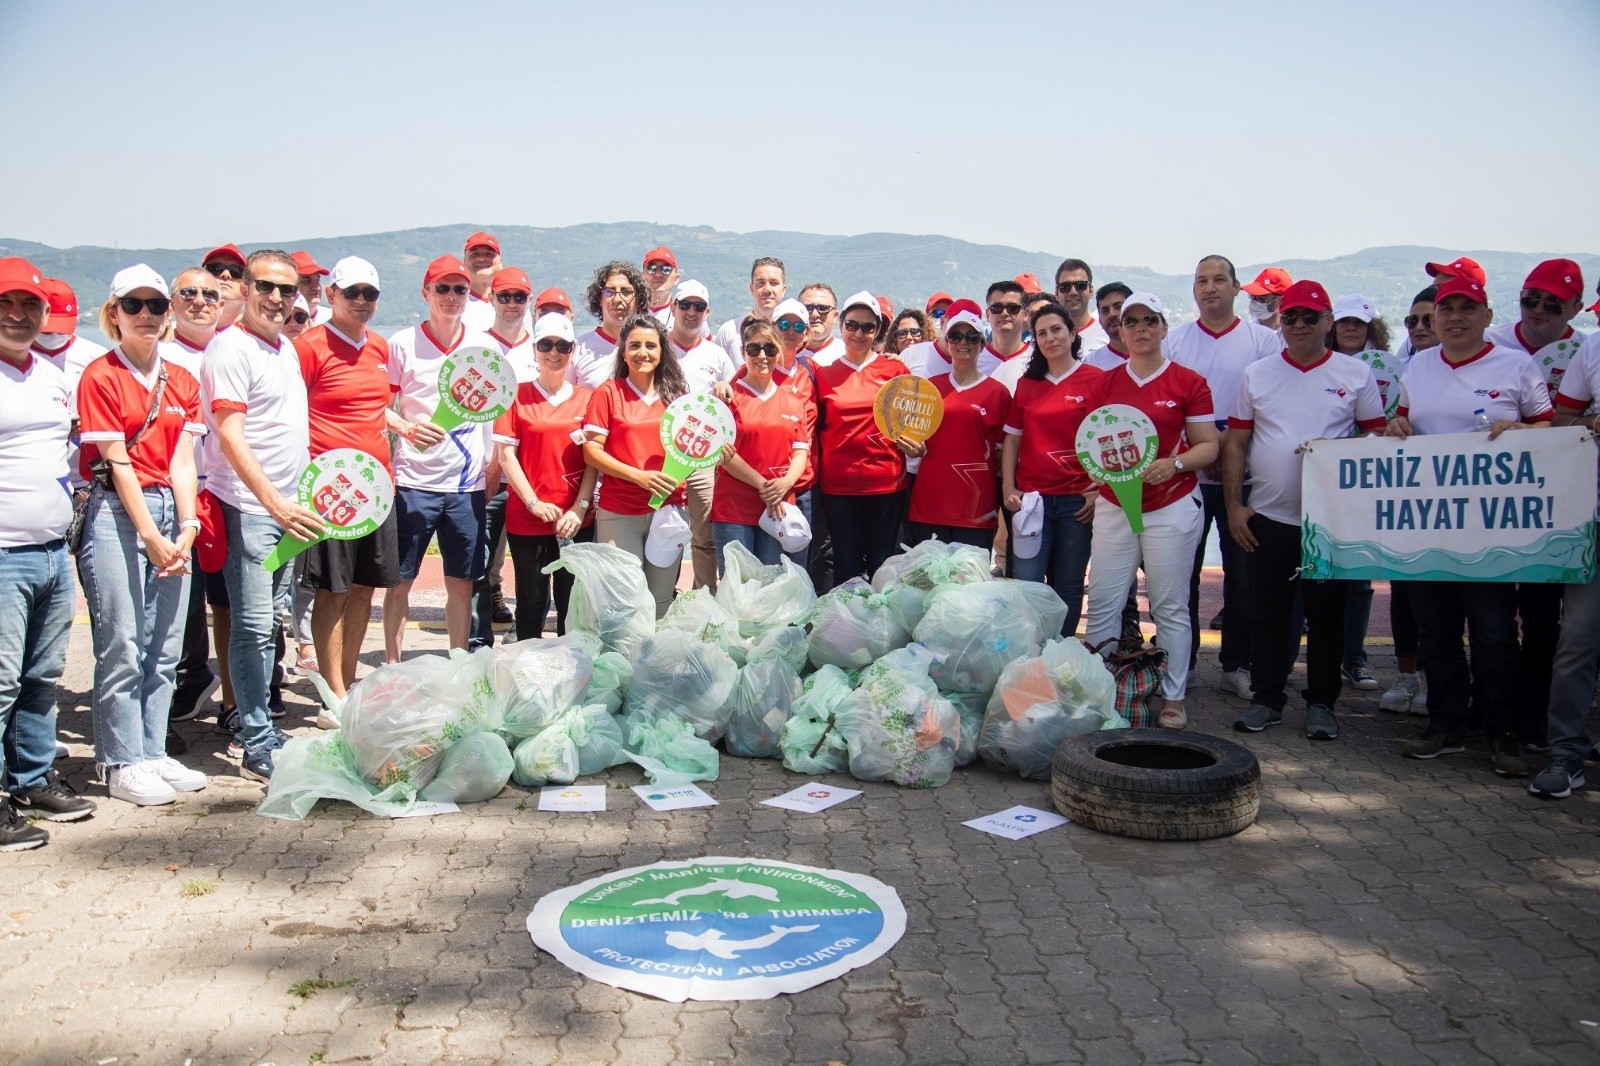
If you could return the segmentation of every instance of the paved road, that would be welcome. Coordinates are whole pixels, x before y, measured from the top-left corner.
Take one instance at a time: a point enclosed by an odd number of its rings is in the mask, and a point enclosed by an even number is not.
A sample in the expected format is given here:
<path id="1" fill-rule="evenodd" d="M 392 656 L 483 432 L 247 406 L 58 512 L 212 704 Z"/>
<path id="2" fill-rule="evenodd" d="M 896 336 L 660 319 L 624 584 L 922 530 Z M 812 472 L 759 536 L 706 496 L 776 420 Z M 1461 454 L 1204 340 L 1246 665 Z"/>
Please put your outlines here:
<path id="1" fill-rule="evenodd" d="M 611 810 L 597 815 L 541 815 L 518 787 L 453 817 L 388 821 L 327 804 L 301 824 L 255 816 L 261 789 L 238 778 L 203 721 L 185 726 L 213 785 L 168 807 L 140 809 L 104 799 L 95 819 L 55 828 L 48 848 L 4 856 L 0 993 L 8 1007 L 0 1061 L 35 1063 L 561 1062 L 916 1063 L 1595 1063 L 1599 1059 L 1600 939 L 1600 799 L 1590 794 L 1548 805 L 1490 774 L 1481 753 L 1409 765 L 1396 743 L 1415 726 L 1352 696 L 1341 703 L 1344 739 L 1313 746 L 1289 724 L 1248 740 L 1262 760 L 1265 795 L 1260 823 L 1235 838 L 1190 845 L 1135 842 L 1072 826 L 1011 843 L 960 826 L 961 821 L 1019 803 L 1048 806 L 1047 788 L 971 767 L 934 792 L 866 784 L 864 798 L 809 817 L 755 804 L 799 782 L 777 763 L 724 758 L 715 809 L 653 814 L 625 791 L 639 771 L 612 770 Z M 533 948 L 523 923 L 542 893 L 614 868 L 705 854 L 747 855 L 871 873 L 897 888 L 909 913 L 906 937 L 877 963 L 807 992 L 763 1002 L 668 1004 L 586 981 Z M 75 626 L 61 722 L 74 751 L 64 767 L 79 786 L 89 778 L 87 630 Z M 1215 693 L 1215 659 L 1205 651 L 1191 712 L 1198 728 L 1222 733 L 1242 705 Z M 289 726 L 308 732 L 309 686 L 298 684 Z M 302 1000 L 289 989 L 311 979 L 335 984 Z M 413 632 L 413 647 L 439 647 L 437 634 Z"/>

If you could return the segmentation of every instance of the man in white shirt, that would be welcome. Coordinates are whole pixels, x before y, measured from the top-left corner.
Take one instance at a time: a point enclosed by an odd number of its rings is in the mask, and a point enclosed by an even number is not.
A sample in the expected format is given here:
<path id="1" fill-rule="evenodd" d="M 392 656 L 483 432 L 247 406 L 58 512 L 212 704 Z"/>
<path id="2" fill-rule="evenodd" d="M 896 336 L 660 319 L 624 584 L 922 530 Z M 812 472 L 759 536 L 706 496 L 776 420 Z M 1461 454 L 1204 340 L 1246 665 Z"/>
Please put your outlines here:
<path id="1" fill-rule="evenodd" d="M 1249 313 L 1252 320 L 1275 332 L 1279 326 L 1279 300 L 1293 282 L 1291 275 L 1281 267 L 1265 267 L 1252 282 L 1240 287 L 1250 298 Z"/>
<path id="2" fill-rule="evenodd" d="M 329 269 L 320 265 L 308 251 L 298 250 L 290 253 L 299 273 L 299 284 L 300 296 L 305 302 L 310 319 L 308 326 L 320 325 L 328 320 L 331 313 L 323 297 L 322 278 L 330 274 Z"/>
<path id="3" fill-rule="evenodd" d="M 1233 538 L 1245 554 L 1249 575 L 1249 606 L 1253 695 L 1248 709 L 1235 721 L 1235 730 L 1257 733 L 1281 721 L 1296 646 L 1285 642 L 1284 633 L 1292 628 L 1297 593 L 1302 599 L 1307 630 L 1307 738 L 1333 741 L 1339 732 L 1333 706 L 1340 693 L 1344 614 L 1348 582 L 1300 580 L 1303 443 L 1381 430 L 1386 425 L 1382 398 L 1371 369 L 1357 358 L 1332 351 L 1327 344 L 1333 305 L 1323 285 L 1302 279 L 1285 290 L 1278 306 L 1285 346 L 1279 358 L 1258 360 L 1245 368 L 1229 420 L 1222 461 L 1223 486 Z M 1247 460 L 1252 472 L 1252 492 L 1245 503 L 1244 479 Z"/>
<path id="4" fill-rule="evenodd" d="M 400 662 L 405 624 L 409 616 L 409 595 L 431 540 L 438 535 L 446 594 L 445 621 L 450 648 L 466 648 L 470 634 L 472 585 L 482 569 L 486 516 L 485 485 L 491 474 L 490 423 L 465 423 L 446 433 L 430 421 L 440 402 L 438 382 L 441 365 L 453 353 L 467 347 L 493 348 L 492 337 L 466 329 L 463 320 L 470 292 L 467 269 L 455 256 L 441 256 L 429 263 L 421 290 L 430 312 L 426 321 L 390 336 L 389 378 L 398 393 L 397 408 L 403 423 L 393 461 L 399 519 L 400 583 L 384 592 L 383 613 L 387 662 Z"/>
<path id="5" fill-rule="evenodd" d="M 495 322 L 495 309 L 491 296 L 492 279 L 503 267 L 500 244 L 495 236 L 480 230 L 468 237 L 464 244 L 463 255 L 471 291 L 466 308 L 462 316 L 462 324 L 473 333 L 487 332 Z"/>
<path id="6" fill-rule="evenodd" d="M 44 285 L 50 305 L 44 328 L 32 346 L 33 350 L 47 359 L 67 375 L 69 382 L 74 388 L 88 364 L 106 353 L 107 347 L 77 335 L 79 307 L 75 292 L 63 279 L 45 278 Z M 72 467 L 76 468 L 75 460 L 68 460 Z"/>
<path id="7" fill-rule="evenodd" d="M 831 286 L 823 282 L 814 282 L 806 285 L 800 292 L 800 302 L 807 312 L 808 326 L 802 354 L 815 366 L 825 366 L 838 359 L 845 351 L 842 339 L 835 332 L 839 317 L 838 298 Z M 743 355 L 735 353 L 733 357 L 738 364 Z"/>
<path id="8" fill-rule="evenodd" d="M 1122 349 L 1120 334 L 1121 309 L 1125 300 L 1134 291 L 1123 282 L 1113 282 L 1098 288 L 1095 298 L 1098 322 L 1106 337 L 1105 345 L 1083 356 L 1084 360 L 1091 365 L 1104 370 L 1118 369 L 1127 362 L 1128 353 Z"/>
<path id="9" fill-rule="evenodd" d="M 706 285 L 690 278 L 679 283 L 674 293 L 672 304 L 674 312 L 669 339 L 691 393 L 710 393 L 716 385 L 730 381 L 735 373 L 735 363 L 721 347 L 704 337 L 703 325 L 709 316 L 709 295 Z M 714 592 L 717 586 L 718 562 L 710 516 L 716 468 L 710 468 L 692 473 L 686 483 L 688 517 L 692 531 L 691 552 L 694 588 L 705 587 Z"/>
<path id="10" fill-rule="evenodd" d="M 202 267 L 213 276 L 218 285 L 222 302 L 217 327 L 219 331 L 225 329 L 239 321 L 243 308 L 245 295 L 243 279 L 247 258 L 234 243 L 228 243 L 208 251 L 201 259 Z"/>
<path id="11" fill-rule="evenodd" d="M 1163 342 L 1164 355 L 1204 376 L 1214 399 L 1219 431 L 1225 432 L 1226 419 L 1245 368 L 1258 359 L 1278 356 L 1281 350 L 1278 334 L 1254 322 L 1241 319 L 1233 310 L 1240 288 L 1233 263 L 1221 255 L 1202 258 L 1195 268 L 1192 292 L 1200 315 L 1199 320 L 1174 328 Z M 1222 625 L 1220 656 L 1222 690 L 1247 700 L 1252 696 L 1249 668 L 1248 611 L 1248 581 L 1244 557 L 1232 538 L 1216 467 L 1199 472 L 1204 518 L 1191 581 L 1190 606 L 1193 655 L 1198 653 L 1200 627 L 1199 612 L 1201 571 L 1211 524 L 1217 526 L 1223 571 L 1223 607 L 1217 619 Z"/>
<path id="12" fill-rule="evenodd" d="M 1106 345 L 1110 338 L 1096 317 L 1092 270 L 1084 260 L 1069 257 L 1059 265 L 1055 274 L 1055 298 L 1068 312 L 1081 342 L 1080 359 L 1087 359 L 1090 354 Z"/>
<path id="13" fill-rule="evenodd" d="M 277 609 L 292 567 L 269 571 L 262 565 L 286 533 L 310 541 L 324 528 L 319 515 L 297 503 L 297 483 L 310 457 L 307 399 L 297 352 L 281 331 L 298 290 L 299 275 L 291 257 L 280 250 L 261 250 L 250 256 L 242 279 L 245 301 L 240 323 L 218 334 L 207 348 L 202 365 L 201 398 L 208 431 L 203 445 L 208 491 L 220 501 L 227 544 L 227 558 L 223 571 L 232 613 L 228 653 L 231 678 L 238 701 L 239 739 L 243 750 L 241 776 L 269 782 L 284 736 L 271 725 L 268 701 L 276 657 Z"/>
<path id="14" fill-rule="evenodd" d="M 648 312 L 670 330 L 673 324 L 673 306 L 675 289 L 681 279 L 678 266 L 674 253 L 668 248 L 662 246 L 651 249 L 645 253 L 642 263 L 644 276 L 649 289 Z"/>
<path id="15" fill-rule="evenodd" d="M 750 314 L 770 320 L 777 305 L 783 300 L 786 286 L 784 264 L 775 257 L 763 257 L 755 260 L 752 266 L 749 288 L 753 300 Z M 742 361 L 740 342 L 740 325 L 746 316 L 742 315 L 725 322 L 717 331 L 713 340 L 735 361 Z"/>

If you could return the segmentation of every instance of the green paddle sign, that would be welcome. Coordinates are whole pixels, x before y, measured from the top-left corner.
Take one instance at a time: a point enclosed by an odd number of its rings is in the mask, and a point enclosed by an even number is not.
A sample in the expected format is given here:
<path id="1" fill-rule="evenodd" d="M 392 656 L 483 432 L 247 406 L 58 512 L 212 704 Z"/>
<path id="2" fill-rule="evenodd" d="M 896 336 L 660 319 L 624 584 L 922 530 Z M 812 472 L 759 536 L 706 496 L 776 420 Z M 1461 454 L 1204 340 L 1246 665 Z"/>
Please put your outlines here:
<path id="1" fill-rule="evenodd" d="M 720 462 L 723 449 L 734 444 L 736 432 L 732 412 L 724 402 L 707 393 L 693 393 L 679 398 L 668 406 L 661 419 L 660 438 L 665 451 L 663 472 L 680 483 L 695 471 L 715 466 Z M 651 508 L 659 508 L 666 498 L 657 494 L 650 501 Z"/>
<path id="2" fill-rule="evenodd" d="M 1143 533 L 1142 517 L 1143 474 L 1157 456 L 1159 437 L 1152 420 L 1136 408 L 1121 403 L 1097 408 L 1085 418 L 1076 437 L 1076 450 L 1079 461 L 1091 478 L 1109 485 L 1127 516 L 1133 533 Z"/>
<path id="3" fill-rule="evenodd" d="M 438 382 L 441 401 L 429 421 L 447 432 L 464 423 L 491 423 L 510 406 L 515 397 L 517 382 L 514 368 L 503 354 L 481 346 L 463 348 L 447 357 L 440 366 Z"/>
<path id="4" fill-rule="evenodd" d="M 316 511 L 324 522 L 323 535 L 307 542 L 286 533 L 262 564 L 268 571 L 275 571 L 314 544 L 328 539 L 353 540 L 366 536 L 378 529 L 387 518 L 393 506 L 394 488 L 390 474 L 380 461 L 368 453 L 355 448 L 339 448 L 321 453 L 308 464 L 297 484 L 297 502 L 303 507 Z"/>

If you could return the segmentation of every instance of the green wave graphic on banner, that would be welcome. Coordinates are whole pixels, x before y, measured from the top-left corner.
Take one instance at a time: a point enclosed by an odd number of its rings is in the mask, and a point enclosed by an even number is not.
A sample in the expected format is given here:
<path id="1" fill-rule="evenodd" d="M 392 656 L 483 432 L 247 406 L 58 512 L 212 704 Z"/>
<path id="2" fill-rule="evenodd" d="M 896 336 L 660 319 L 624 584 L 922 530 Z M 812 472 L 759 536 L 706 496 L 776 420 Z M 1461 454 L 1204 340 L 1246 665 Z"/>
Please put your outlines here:
<path id="1" fill-rule="evenodd" d="M 1398 553 L 1378 543 L 1367 541 L 1335 541 L 1324 527 L 1305 519 L 1302 525 L 1302 577 L 1315 580 L 1395 580 L 1554 583 L 1585 583 L 1592 579 L 1596 565 L 1595 523 L 1592 519 L 1579 528 L 1553 531 L 1535 543 L 1515 547 L 1491 546 L 1468 556 L 1431 547 L 1415 553 Z"/>

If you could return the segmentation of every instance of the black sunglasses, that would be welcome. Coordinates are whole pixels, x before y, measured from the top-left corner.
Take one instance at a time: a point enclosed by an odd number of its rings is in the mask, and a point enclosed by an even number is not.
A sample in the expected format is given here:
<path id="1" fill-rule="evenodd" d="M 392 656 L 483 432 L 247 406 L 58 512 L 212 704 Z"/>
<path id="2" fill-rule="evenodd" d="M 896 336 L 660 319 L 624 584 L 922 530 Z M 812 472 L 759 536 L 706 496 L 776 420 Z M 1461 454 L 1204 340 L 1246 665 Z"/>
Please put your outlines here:
<path id="1" fill-rule="evenodd" d="M 708 304 L 704 301 L 689 299 L 676 301 L 677 308 L 683 311 L 690 312 L 705 312 L 708 308 Z"/>
<path id="2" fill-rule="evenodd" d="M 970 344 L 981 343 L 983 340 L 983 335 L 975 331 L 963 332 L 956 332 L 952 331 L 945 336 L 948 343 L 955 344 Z"/>
<path id="3" fill-rule="evenodd" d="M 570 355 L 574 348 L 574 342 L 545 338 L 538 341 L 535 346 L 538 351 L 545 353 L 556 351 L 564 355 Z"/>
<path id="4" fill-rule="evenodd" d="M 283 299 L 292 300 L 298 293 L 298 286 L 294 284 L 277 284 L 261 279 L 252 280 L 252 286 L 255 292 L 261 295 L 269 295 L 275 291 L 280 294 Z"/>
<path id="5" fill-rule="evenodd" d="M 658 262 L 646 266 L 644 269 L 646 274 L 665 275 L 673 272 L 678 268 L 668 264 Z"/>
<path id="6" fill-rule="evenodd" d="M 204 269 L 214 277 L 238 280 L 243 277 L 245 268 L 241 265 L 225 261 L 218 261 L 204 264 Z"/>
<path id="7" fill-rule="evenodd" d="M 923 335 L 923 330 L 920 328 L 903 328 L 895 331 L 894 336 L 898 339 L 903 340 L 913 338 L 920 339 Z"/>
<path id="8" fill-rule="evenodd" d="M 353 286 L 340 290 L 345 298 L 354 301 L 376 302 L 380 296 L 380 290 L 370 286 Z"/>
<path id="9" fill-rule="evenodd" d="M 825 315 L 832 313 L 835 309 L 832 305 L 810 304 L 805 304 L 806 309 L 812 314 Z"/>
<path id="10" fill-rule="evenodd" d="M 461 284 L 437 283 L 432 286 L 434 293 L 442 296 L 453 294 L 459 296 L 464 296 L 470 291 L 468 285 Z"/>
<path id="11" fill-rule="evenodd" d="M 1565 308 L 1564 302 L 1554 297 L 1540 297 L 1529 294 L 1521 297 L 1519 302 L 1522 308 L 1529 310 L 1535 310 L 1541 307 L 1547 314 L 1554 315 L 1564 314 Z"/>
<path id="12" fill-rule="evenodd" d="M 121 310 L 129 316 L 136 316 L 143 310 L 148 309 L 151 314 L 158 317 L 166 314 L 170 307 L 170 299 L 163 297 L 137 298 L 132 297 L 120 297 L 117 302 Z"/>
<path id="13" fill-rule="evenodd" d="M 1057 292 L 1064 292 L 1075 291 L 1081 293 L 1087 292 L 1091 286 L 1091 282 L 1085 280 L 1059 281 L 1056 287 Z"/>
<path id="14" fill-rule="evenodd" d="M 1433 322 L 1433 318 L 1432 314 L 1425 314 L 1420 316 L 1416 315 L 1408 315 L 1403 320 L 1404 327 L 1409 330 L 1414 329 L 1420 324 L 1425 328 L 1431 330 Z"/>
<path id="15" fill-rule="evenodd" d="M 1124 315 L 1121 319 L 1121 328 L 1125 330 L 1142 326 L 1149 328 L 1154 328 L 1160 325 L 1162 321 L 1161 316 L 1154 314 L 1147 314 L 1143 315 Z"/>
<path id="16" fill-rule="evenodd" d="M 308 323 L 311 317 L 309 313 L 300 310 L 296 310 L 288 317 L 298 324 L 303 325 Z"/>
<path id="17" fill-rule="evenodd" d="M 219 290 L 190 286 L 178 289 L 176 295 L 185 302 L 193 302 L 198 298 L 202 299 L 208 305 L 216 305 L 220 300 Z"/>
<path id="18" fill-rule="evenodd" d="M 770 359 L 777 358 L 779 347 L 769 342 L 762 343 L 756 342 L 751 342 L 743 345 L 743 351 L 746 357 L 754 358 L 763 355 Z"/>
<path id="19" fill-rule="evenodd" d="M 1019 303 L 1012 304 L 992 303 L 987 307 L 990 313 L 997 316 L 1003 314 L 1014 316 L 1021 314 L 1023 309 L 1023 305 Z"/>
<path id="20" fill-rule="evenodd" d="M 509 305 L 513 304 L 522 305 L 526 304 L 530 298 L 530 294 L 521 292 L 504 292 L 495 294 L 495 298 L 501 305 Z"/>
<path id="21" fill-rule="evenodd" d="M 848 332 L 871 333 L 876 334 L 878 327 L 877 321 L 867 322 L 855 320 L 845 320 L 843 323 L 844 329 Z"/>
<path id="22" fill-rule="evenodd" d="M 1313 325 L 1322 318 L 1324 313 L 1310 308 L 1299 308 L 1281 312 L 1280 317 L 1282 324 L 1291 326 L 1303 323 L 1307 325 Z"/>

